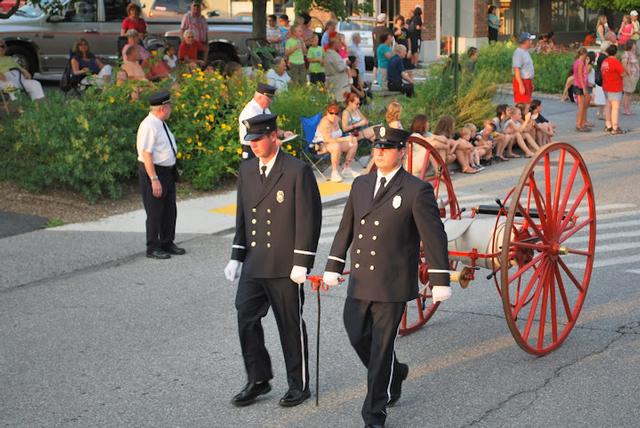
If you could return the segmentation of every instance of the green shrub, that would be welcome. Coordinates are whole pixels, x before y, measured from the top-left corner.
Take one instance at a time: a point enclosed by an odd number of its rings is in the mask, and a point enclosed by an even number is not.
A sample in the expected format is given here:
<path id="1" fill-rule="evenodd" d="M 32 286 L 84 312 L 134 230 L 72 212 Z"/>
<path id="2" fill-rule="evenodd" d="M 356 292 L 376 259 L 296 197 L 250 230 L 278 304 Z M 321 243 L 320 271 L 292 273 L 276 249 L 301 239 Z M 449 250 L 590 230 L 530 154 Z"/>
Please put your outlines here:
<path id="1" fill-rule="evenodd" d="M 302 117 L 311 117 L 318 113 L 324 113 L 331 98 L 322 85 L 305 85 L 303 86 L 292 86 L 285 92 L 278 93 L 270 109 L 273 113 L 278 115 L 280 129 L 289 130 L 299 135 L 303 135 L 300 121 Z"/>

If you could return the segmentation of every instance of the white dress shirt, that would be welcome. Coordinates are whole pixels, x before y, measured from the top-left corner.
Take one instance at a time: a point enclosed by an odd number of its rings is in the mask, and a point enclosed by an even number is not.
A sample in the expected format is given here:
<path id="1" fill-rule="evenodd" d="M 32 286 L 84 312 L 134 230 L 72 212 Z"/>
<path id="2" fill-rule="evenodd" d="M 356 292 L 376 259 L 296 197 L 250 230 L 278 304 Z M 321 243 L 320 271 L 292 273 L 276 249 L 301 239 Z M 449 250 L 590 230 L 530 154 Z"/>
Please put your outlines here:
<path id="1" fill-rule="evenodd" d="M 279 147 L 278 147 L 275 154 L 272 158 L 267 164 L 263 164 L 262 159 L 259 160 L 259 174 L 262 174 L 262 166 L 266 166 L 265 174 L 265 178 L 267 178 L 275 163 L 277 157 L 279 153 Z"/>
<path id="2" fill-rule="evenodd" d="M 171 167 L 177 162 L 174 153 L 174 149 L 177 154 L 177 147 L 175 138 L 167 124 L 165 133 L 163 125 L 163 121 L 150 112 L 146 118 L 140 124 L 137 133 L 136 143 L 138 155 L 138 161 L 144 162 L 143 152 L 147 152 L 152 154 L 154 164 L 157 165 Z M 167 131 L 170 137 L 167 137 Z"/>
<path id="3" fill-rule="evenodd" d="M 386 175 L 383 175 L 379 169 L 377 171 L 377 175 L 376 184 L 374 188 L 374 198 L 377 193 L 381 183 L 381 178 L 385 177 L 386 181 L 385 187 L 387 186 L 402 166 L 398 166 L 392 171 Z"/>

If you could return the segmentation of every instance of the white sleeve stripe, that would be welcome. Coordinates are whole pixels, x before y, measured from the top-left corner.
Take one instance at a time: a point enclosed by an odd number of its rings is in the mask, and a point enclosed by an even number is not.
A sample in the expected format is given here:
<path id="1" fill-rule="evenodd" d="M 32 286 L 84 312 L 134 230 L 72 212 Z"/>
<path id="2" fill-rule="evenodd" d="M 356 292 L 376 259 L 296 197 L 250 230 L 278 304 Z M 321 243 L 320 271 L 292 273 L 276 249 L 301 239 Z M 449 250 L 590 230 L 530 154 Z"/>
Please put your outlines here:
<path id="1" fill-rule="evenodd" d="M 449 270 L 433 269 L 428 269 L 428 273 L 450 273 L 450 271 Z"/>
<path id="2" fill-rule="evenodd" d="M 246 247 L 245 246 L 237 245 L 232 245 L 232 248 L 241 249 L 246 249 Z"/>
<path id="3" fill-rule="evenodd" d="M 294 249 L 294 253 L 299 254 L 305 255 L 314 256 L 317 254 L 314 252 L 307 251 Z"/>
<path id="4" fill-rule="evenodd" d="M 346 261 L 337 257 L 333 256 L 328 256 L 328 259 L 334 260 L 342 263 L 346 263 Z"/>

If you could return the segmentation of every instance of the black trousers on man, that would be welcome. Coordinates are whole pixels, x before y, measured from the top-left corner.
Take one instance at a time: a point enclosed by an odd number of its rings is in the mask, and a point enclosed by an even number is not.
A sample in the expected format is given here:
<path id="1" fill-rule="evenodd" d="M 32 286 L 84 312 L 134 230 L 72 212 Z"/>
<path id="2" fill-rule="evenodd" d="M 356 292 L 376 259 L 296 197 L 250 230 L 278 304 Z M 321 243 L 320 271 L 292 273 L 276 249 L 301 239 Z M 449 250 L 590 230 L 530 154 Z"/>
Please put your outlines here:
<path id="1" fill-rule="evenodd" d="M 388 81 L 388 89 L 391 91 L 398 91 L 402 93 L 408 97 L 413 97 L 414 93 L 414 85 L 410 83 L 405 83 L 401 81 Z"/>
<path id="2" fill-rule="evenodd" d="M 306 326 L 302 317 L 302 310 L 304 303 L 304 294 L 302 285 L 295 284 L 288 278 L 270 278 L 266 279 L 248 278 L 241 276 L 236 296 L 236 304 L 240 340 L 243 357 L 249 382 L 259 382 L 269 380 L 273 377 L 270 358 L 264 343 L 264 335 L 261 320 L 268 312 L 269 307 L 272 307 L 278 328 L 286 366 L 289 389 L 308 390 L 309 373 L 308 368 L 308 345 Z"/>
<path id="3" fill-rule="evenodd" d="M 346 330 L 351 344 L 368 371 L 367 382 L 367 394 L 362 407 L 362 416 L 366 424 L 375 424 L 384 425 L 386 418 L 386 407 L 389 400 L 392 381 L 399 371 L 399 363 L 395 356 L 395 343 L 405 306 L 405 302 L 378 302 L 359 300 L 347 296 L 345 303 L 343 317 Z"/>
<path id="4" fill-rule="evenodd" d="M 146 219 L 146 231 L 147 253 L 168 248 L 175 241 L 175 232 L 177 212 L 176 199 L 176 190 L 173 172 L 173 167 L 167 167 L 155 165 L 155 169 L 162 187 L 162 197 L 156 198 L 153 194 L 151 180 L 147 174 L 143 163 L 139 163 L 138 173 L 139 179 L 139 185 L 147 218 Z"/>

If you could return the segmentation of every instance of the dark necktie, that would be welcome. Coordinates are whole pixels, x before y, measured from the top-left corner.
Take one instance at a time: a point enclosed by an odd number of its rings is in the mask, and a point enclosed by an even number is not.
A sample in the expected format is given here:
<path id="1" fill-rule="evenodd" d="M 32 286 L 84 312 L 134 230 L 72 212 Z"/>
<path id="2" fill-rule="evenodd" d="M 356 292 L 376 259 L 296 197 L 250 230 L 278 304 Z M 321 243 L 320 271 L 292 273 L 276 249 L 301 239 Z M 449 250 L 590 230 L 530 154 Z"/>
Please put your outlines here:
<path id="1" fill-rule="evenodd" d="M 385 177 L 381 177 L 379 187 L 374 197 L 374 199 L 378 197 L 384 189 L 386 184 L 386 179 Z"/>
<path id="2" fill-rule="evenodd" d="M 265 165 L 261 166 L 261 171 L 260 178 L 262 183 L 264 183 L 266 180 L 266 174 L 267 166 L 263 166 Z"/>

